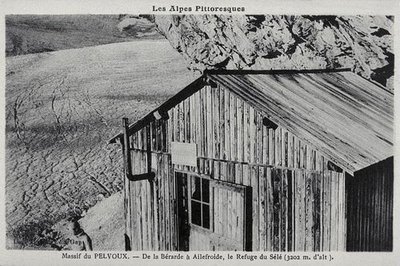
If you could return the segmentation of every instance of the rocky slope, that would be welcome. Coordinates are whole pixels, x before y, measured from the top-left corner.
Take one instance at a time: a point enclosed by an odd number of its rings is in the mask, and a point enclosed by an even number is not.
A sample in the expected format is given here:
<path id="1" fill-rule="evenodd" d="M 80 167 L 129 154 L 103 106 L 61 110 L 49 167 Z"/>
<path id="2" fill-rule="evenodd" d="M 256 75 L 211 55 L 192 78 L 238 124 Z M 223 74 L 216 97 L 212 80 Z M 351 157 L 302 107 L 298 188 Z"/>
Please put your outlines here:
<path id="1" fill-rule="evenodd" d="M 6 215 L 8 248 L 39 248 L 48 247 L 49 237 L 39 235 L 58 221 L 67 217 L 79 216 L 97 202 L 122 189 L 122 154 L 118 145 L 107 145 L 107 140 L 121 130 L 121 120 L 123 116 L 129 117 L 131 122 L 139 119 L 196 78 L 187 69 L 181 56 L 172 49 L 167 41 L 143 41 L 130 42 L 36 54 L 6 57 Z M 114 207 L 122 210 L 122 205 Z"/>
<path id="2" fill-rule="evenodd" d="M 374 80 L 392 89 L 394 60 L 393 49 L 393 17 L 379 16 L 289 16 L 267 15 L 245 16 L 207 15 L 177 15 L 175 16 L 153 16 L 149 19 L 156 23 L 160 31 L 170 42 L 172 46 L 184 56 L 192 69 L 202 70 L 208 68 L 249 69 L 302 69 L 337 68 L 348 67 L 364 77 Z"/>
<path id="3" fill-rule="evenodd" d="M 24 54 L 36 53 L 91 46 L 118 42 L 131 41 L 139 39 L 159 39 L 164 38 L 155 29 L 155 25 L 149 21 L 138 16 L 116 15 L 7 15 L 5 20 L 6 24 L 6 56 L 12 56 Z M 129 21 L 129 26 L 124 25 Z"/>

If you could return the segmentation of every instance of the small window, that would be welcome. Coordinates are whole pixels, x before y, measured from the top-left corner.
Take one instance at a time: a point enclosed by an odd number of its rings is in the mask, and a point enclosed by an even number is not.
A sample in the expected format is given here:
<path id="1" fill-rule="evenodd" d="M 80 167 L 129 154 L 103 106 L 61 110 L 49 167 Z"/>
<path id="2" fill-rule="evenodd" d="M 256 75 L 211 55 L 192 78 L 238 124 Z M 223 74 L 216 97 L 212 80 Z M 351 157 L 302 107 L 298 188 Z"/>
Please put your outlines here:
<path id="1" fill-rule="evenodd" d="M 191 221 L 192 223 L 205 228 L 210 229 L 210 184 L 209 180 L 201 177 L 192 175 L 190 176 L 191 202 Z"/>

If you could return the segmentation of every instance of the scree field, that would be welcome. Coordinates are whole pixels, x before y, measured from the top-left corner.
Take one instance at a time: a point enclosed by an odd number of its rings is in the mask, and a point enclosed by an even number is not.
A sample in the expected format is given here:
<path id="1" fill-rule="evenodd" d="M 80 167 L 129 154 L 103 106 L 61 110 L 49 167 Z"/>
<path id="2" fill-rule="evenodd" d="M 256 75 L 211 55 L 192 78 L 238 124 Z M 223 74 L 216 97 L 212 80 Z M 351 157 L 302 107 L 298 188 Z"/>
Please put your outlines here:
<path id="1" fill-rule="evenodd" d="M 121 131 L 121 117 L 126 116 L 133 122 L 140 118 L 195 79 L 194 75 L 188 70 L 179 54 L 172 49 L 166 40 L 140 40 L 136 41 L 43 53 L 6 57 L 6 215 L 8 247 L 38 248 L 35 236 L 61 219 L 71 216 L 78 216 L 98 201 L 121 190 L 123 185 L 122 162 L 122 155 L 118 145 L 107 145 L 108 139 Z M 122 208 L 122 206 L 112 206 L 112 208 Z"/>

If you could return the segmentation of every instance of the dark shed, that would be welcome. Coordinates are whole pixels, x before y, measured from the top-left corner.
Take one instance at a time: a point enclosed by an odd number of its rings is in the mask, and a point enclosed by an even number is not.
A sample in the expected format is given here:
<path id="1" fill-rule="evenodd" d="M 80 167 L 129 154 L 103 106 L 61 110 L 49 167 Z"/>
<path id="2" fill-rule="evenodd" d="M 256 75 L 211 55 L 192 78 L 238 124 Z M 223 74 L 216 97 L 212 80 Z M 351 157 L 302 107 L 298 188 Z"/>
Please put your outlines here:
<path id="1" fill-rule="evenodd" d="M 145 117 L 130 126 L 126 124 L 124 133 L 114 137 L 111 142 L 119 139 L 123 146 L 126 173 L 125 184 L 126 249 L 145 250 L 245 250 L 294 251 L 361 250 L 392 250 L 393 178 L 393 94 L 384 88 L 360 77 L 347 70 L 265 71 L 227 71 L 209 71 Z"/>

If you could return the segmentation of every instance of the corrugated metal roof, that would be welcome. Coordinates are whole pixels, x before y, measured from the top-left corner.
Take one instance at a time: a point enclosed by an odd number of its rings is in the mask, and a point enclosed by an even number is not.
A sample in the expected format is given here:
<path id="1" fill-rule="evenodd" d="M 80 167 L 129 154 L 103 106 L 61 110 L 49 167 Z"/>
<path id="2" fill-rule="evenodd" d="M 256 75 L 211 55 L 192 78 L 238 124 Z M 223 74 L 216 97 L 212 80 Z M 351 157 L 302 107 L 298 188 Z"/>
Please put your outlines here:
<path id="1" fill-rule="evenodd" d="M 271 72 L 267 74 L 246 72 L 228 72 L 224 73 L 210 72 L 206 75 L 213 81 L 222 85 L 244 99 L 274 122 L 301 138 L 307 141 L 331 160 L 351 173 L 394 155 L 393 154 L 393 93 L 351 72 L 322 72 L 318 73 L 298 72 Z"/>

